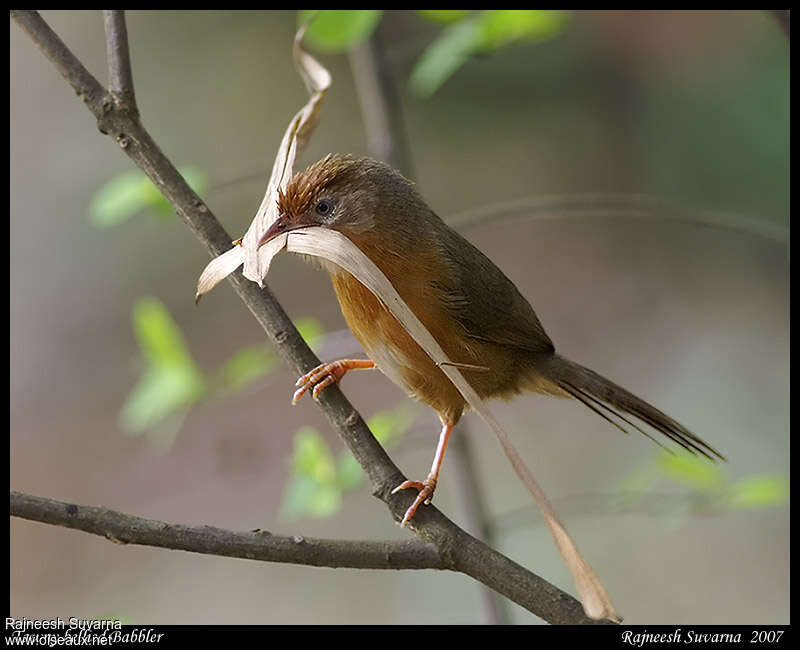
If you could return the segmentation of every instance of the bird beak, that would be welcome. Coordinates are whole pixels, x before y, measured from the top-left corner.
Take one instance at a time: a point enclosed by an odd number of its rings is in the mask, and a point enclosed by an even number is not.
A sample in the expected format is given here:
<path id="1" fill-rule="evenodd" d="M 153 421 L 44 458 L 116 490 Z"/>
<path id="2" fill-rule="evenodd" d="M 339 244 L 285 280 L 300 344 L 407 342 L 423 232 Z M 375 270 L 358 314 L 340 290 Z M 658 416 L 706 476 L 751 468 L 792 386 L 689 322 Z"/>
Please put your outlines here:
<path id="1" fill-rule="evenodd" d="M 304 224 L 285 225 L 285 224 L 280 217 L 274 221 L 259 241 L 257 248 L 258 249 L 279 234 L 306 227 Z"/>

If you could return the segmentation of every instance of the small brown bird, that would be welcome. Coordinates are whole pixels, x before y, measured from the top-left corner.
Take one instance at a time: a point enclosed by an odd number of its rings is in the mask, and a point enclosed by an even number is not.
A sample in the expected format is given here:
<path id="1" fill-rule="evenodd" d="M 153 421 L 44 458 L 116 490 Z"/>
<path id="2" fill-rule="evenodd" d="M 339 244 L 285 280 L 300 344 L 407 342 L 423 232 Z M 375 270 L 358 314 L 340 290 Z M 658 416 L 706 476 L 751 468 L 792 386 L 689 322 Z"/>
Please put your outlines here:
<path id="1" fill-rule="evenodd" d="M 724 459 L 721 454 L 666 414 L 595 372 L 558 355 L 530 304 L 497 266 L 438 217 L 423 200 L 410 181 L 384 163 L 364 158 L 330 155 L 294 176 L 278 200 L 279 218 L 264 235 L 259 246 L 280 233 L 315 225 L 337 230 L 359 247 L 381 270 L 481 398 L 510 398 L 524 390 L 575 399 L 625 432 L 611 415 L 651 437 L 623 413 L 638 418 L 692 453 Z M 413 517 L 420 504 L 431 502 L 449 435 L 465 409 L 466 401 L 444 373 L 369 290 L 342 268 L 321 259 L 330 274 L 345 320 L 371 360 L 346 359 L 322 364 L 298 380 L 293 404 L 311 388 L 315 398 L 323 388 L 339 381 L 350 369 L 378 368 L 410 395 L 436 410 L 443 425 L 431 470 L 425 481 L 405 481 L 393 491 L 414 488 L 419 494 L 404 516 L 403 524 Z"/>

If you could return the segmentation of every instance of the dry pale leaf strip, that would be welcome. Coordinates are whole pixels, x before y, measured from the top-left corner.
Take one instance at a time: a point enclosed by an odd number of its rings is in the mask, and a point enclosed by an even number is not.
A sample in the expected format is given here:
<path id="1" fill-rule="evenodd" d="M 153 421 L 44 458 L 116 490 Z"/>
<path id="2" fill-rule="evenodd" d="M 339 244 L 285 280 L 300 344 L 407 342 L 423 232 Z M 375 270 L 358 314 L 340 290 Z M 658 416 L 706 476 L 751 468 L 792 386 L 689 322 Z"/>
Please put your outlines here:
<path id="1" fill-rule="evenodd" d="M 302 49 L 301 40 L 305 29 L 301 29 L 296 36 L 293 50 L 295 62 L 302 79 L 310 93 L 310 99 L 298 112 L 291 121 L 287 129 L 277 154 L 264 199 L 242 242 L 245 252 L 244 276 L 262 286 L 268 267 L 268 261 L 264 253 L 258 250 L 258 243 L 268 228 L 278 217 L 277 207 L 278 189 L 284 190 L 293 174 L 293 168 L 296 157 L 304 148 L 320 116 L 320 107 L 325 94 L 331 83 L 331 77 L 328 71 L 313 57 Z"/>
<path id="2" fill-rule="evenodd" d="M 286 248 L 288 236 L 289 233 L 280 233 L 264 244 L 259 251 L 263 258 L 265 274 L 269 271 L 270 265 L 273 257 Z"/>
<path id="3" fill-rule="evenodd" d="M 437 342 L 402 299 L 380 269 L 350 240 L 337 231 L 316 227 L 310 227 L 290 232 L 286 244 L 286 251 L 323 257 L 347 270 L 379 298 L 425 351 L 443 370 L 468 402 L 496 434 L 516 473 L 535 499 L 550 530 L 557 547 L 570 571 L 587 615 L 595 619 L 621 620 L 601 583 L 589 565 L 582 557 L 543 491 L 512 444 L 509 436 L 496 420 L 484 401 L 480 398 L 458 369 L 447 357 Z"/>
<path id="4" fill-rule="evenodd" d="M 244 258 L 244 249 L 239 245 L 235 245 L 234 247 L 213 259 L 205 268 L 198 280 L 196 295 L 196 302 L 206 293 L 212 289 L 220 282 L 242 265 Z"/>
<path id="5" fill-rule="evenodd" d="M 244 250 L 244 276 L 263 287 L 263 280 L 269 263 L 258 249 L 258 244 L 263 234 L 272 223 L 278 218 L 277 199 L 277 191 L 285 174 L 286 160 L 292 148 L 297 124 L 300 119 L 299 115 L 294 117 L 282 140 L 275 162 L 265 195 L 253 221 L 242 239 L 242 246 Z"/>
<path id="6" fill-rule="evenodd" d="M 211 261 L 201 275 L 198 285 L 197 299 L 210 290 L 244 262 L 243 275 L 261 286 L 269 267 L 269 258 L 266 250 L 257 247 L 263 233 L 278 217 L 277 207 L 278 189 L 283 189 L 292 177 L 295 158 L 302 151 L 319 119 L 322 100 L 331 83 L 331 75 L 319 62 L 302 48 L 301 41 L 305 30 L 301 28 L 296 35 L 294 45 L 294 58 L 303 82 L 311 95 L 308 101 L 290 121 L 276 156 L 263 200 L 250 226 L 241 241 L 240 246 L 235 247 L 236 253 L 229 251 Z M 234 267 L 233 258 L 241 257 Z"/>

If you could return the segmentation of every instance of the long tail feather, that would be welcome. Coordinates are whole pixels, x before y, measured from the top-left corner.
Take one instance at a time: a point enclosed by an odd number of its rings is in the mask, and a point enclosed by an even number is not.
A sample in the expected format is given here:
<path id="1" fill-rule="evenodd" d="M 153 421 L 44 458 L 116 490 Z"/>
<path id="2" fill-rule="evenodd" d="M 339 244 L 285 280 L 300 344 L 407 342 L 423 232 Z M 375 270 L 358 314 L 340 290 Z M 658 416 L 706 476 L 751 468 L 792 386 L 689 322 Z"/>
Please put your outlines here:
<path id="1" fill-rule="evenodd" d="M 691 453 L 700 454 L 712 460 L 727 460 L 718 451 L 673 419 L 648 403 L 593 371 L 558 355 L 552 355 L 541 366 L 539 370 L 564 391 L 618 428 L 626 432 L 624 428 L 601 411 L 598 406 L 639 431 L 658 444 L 647 432 L 622 414 L 633 416 L 661 433 Z"/>

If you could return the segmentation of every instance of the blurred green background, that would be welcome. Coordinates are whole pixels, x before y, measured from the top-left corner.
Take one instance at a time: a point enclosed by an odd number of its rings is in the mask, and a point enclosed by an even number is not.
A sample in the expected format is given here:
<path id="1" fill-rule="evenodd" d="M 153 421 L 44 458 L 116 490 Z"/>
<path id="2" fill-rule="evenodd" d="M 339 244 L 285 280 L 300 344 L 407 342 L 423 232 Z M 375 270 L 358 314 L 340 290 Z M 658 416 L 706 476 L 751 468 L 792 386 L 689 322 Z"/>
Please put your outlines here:
<path id="1" fill-rule="evenodd" d="M 557 195 L 549 206 L 474 226 L 463 233 L 497 263 L 531 301 L 559 351 L 628 387 L 687 425 L 731 459 L 720 468 L 666 455 L 640 435 L 625 436 L 576 403 L 530 395 L 493 406 L 628 623 L 788 623 L 788 402 L 789 44 L 769 12 L 719 12 L 600 12 L 442 15 L 399 12 L 364 14 L 355 23 L 319 25 L 314 50 L 334 76 L 319 126 L 299 167 L 332 152 L 368 153 L 358 92 L 344 44 L 375 27 L 398 93 L 414 175 L 431 206 L 444 217 L 482 206 Z M 340 442 L 310 399 L 289 407 L 294 377 L 278 363 L 254 320 L 225 282 L 194 308 L 195 281 L 208 260 L 205 250 L 150 190 L 24 33 L 11 25 L 11 488 L 79 503 L 100 504 L 156 519 L 311 536 L 374 539 L 406 537 L 366 488 Z M 110 544 L 96 537 L 11 519 L 11 615 L 19 617 L 119 616 L 132 623 L 472 623 L 487 620 L 479 587 L 465 576 L 436 572 L 365 572 L 266 564 Z M 297 12 L 133 12 L 127 14 L 136 90 L 144 124 L 234 236 L 244 233 L 263 196 L 263 186 L 285 126 L 306 96 L 289 56 Z M 572 593 L 572 582 L 526 492 L 510 472 L 500 448 L 479 420 L 468 417 L 460 429 L 478 458 L 476 481 L 501 551 Z M 439 427 L 433 412 L 413 405 L 387 379 L 355 372 L 342 386 L 408 476 L 419 477 L 428 469 Z M 270 273 L 270 285 L 323 360 L 357 353 L 325 274 L 283 255 Z M 47 12 L 42 15 L 101 81 L 105 80 L 105 47 L 101 12 Z M 710 214 L 740 230 L 700 226 L 680 220 L 625 218 L 625 199 L 609 207 L 585 193 L 652 195 L 697 217 Z M 469 520 L 449 456 L 435 502 L 459 524 Z M 537 618 L 509 603 L 505 612 L 512 622 L 537 623 Z"/>

